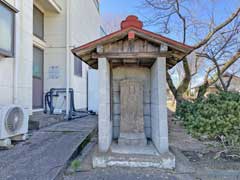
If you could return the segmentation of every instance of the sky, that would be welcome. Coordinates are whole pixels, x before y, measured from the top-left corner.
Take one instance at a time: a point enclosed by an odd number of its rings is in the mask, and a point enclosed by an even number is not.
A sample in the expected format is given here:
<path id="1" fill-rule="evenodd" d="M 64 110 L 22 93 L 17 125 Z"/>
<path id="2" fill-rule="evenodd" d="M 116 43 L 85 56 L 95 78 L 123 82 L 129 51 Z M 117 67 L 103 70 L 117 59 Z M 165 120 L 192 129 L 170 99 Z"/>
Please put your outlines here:
<path id="1" fill-rule="evenodd" d="M 100 2 L 101 14 L 103 15 L 108 14 L 123 15 L 132 14 L 136 14 L 136 6 L 139 1 L 140 0 L 101 0 Z"/>
<path id="2" fill-rule="evenodd" d="M 208 12 L 214 9 L 215 24 L 219 24 L 231 15 L 240 5 L 240 0 L 188 0 L 187 3 L 188 7 L 191 7 L 191 11 L 195 16 L 204 21 L 210 22 L 209 21 L 210 16 Z M 100 0 L 100 10 L 103 23 L 107 18 L 114 19 L 115 17 L 122 18 L 119 21 L 129 15 L 137 15 L 141 21 L 145 21 L 144 17 L 150 17 L 151 12 L 142 10 L 144 9 L 139 9 L 142 0 Z M 161 34 L 167 37 L 178 41 L 182 41 L 182 36 L 176 28 L 175 31 L 169 34 Z M 159 26 L 145 26 L 143 28 L 154 32 L 159 33 Z M 188 39 L 187 44 L 192 45 L 196 44 L 197 40 L 191 39 L 191 34 L 189 34 L 190 38 Z M 203 38 L 208 32 L 200 34 Z M 117 22 L 116 27 L 121 27 Z M 202 76 L 200 75 L 199 79 L 202 79 Z M 195 82 L 199 82 L 198 78 Z"/>
<path id="3" fill-rule="evenodd" d="M 139 9 L 140 5 L 143 0 L 100 0 L 100 10 L 102 18 L 102 19 L 118 17 L 124 18 L 129 15 L 136 15 L 140 18 L 139 19 L 145 21 L 144 16 L 146 17 L 150 16 L 150 12 Z M 214 9 L 215 15 L 216 24 L 220 23 L 236 10 L 236 8 L 240 6 L 240 0 L 190 0 L 186 2 L 188 2 L 192 3 L 191 5 L 193 12 L 203 20 L 209 18 L 209 17 L 205 15 L 208 14 L 204 12 L 210 11 L 208 10 Z M 151 31 L 158 32 L 158 27 L 156 26 L 146 26 L 143 28 L 147 29 Z M 178 34 L 174 33 L 176 34 L 165 34 L 165 36 L 167 36 L 176 40 L 180 40 Z M 188 43 L 191 45 L 191 42 Z"/>

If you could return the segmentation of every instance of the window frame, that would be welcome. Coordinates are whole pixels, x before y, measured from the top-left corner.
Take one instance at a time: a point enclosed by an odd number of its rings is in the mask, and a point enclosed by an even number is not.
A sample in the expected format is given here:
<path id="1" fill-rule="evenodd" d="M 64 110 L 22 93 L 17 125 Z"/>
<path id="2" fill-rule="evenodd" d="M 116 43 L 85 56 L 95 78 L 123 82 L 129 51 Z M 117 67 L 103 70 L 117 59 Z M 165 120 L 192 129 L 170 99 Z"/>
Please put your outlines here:
<path id="1" fill-rule="evenodd" d="M 42 37 L 37 34 L 34 33 L 34 29 L 33 30 L 33 35 L 39 39 L 44 41 L 44 13 L 35 5 L 33 5 L 33 12 L 34 10 L 34 9 L 38 11 L 42 16 L 42 22 L 43 20 L 42 25 L 42 29 L 41 27 L 42 33 Z M 34 23 L 32 24 L 34 25 Z M 34 28 L 34 26 L 32 27 Z M 34 19 L 33 20 L 34 22 Z"/>
<path id="2" fill-rule="evenodd" d="M 80 59 L 76 56 L 74 56 L 74 75 L 78 77 L 82 77 L 83 71 L 83 64 L 81 59 Z M 80 64 L 76 64 L 76 62 L 79 63 L 76 61 L 79 61 L 81 65 L 80 69 L 81 67 L 81 70 L 77 69 L 79 70 L 76 69 L 79 68 L 75 66 Z"/>
<path id="3" fill-rule="evenodd" d="M 15 53 L 15 31 L 16 27 L 15 20 L 16 22 L 15 14 L 19 11 L 7 2 L 4 0 L 0 0 L 0 6 L 2 6 L 8 10 L 8 11 L 12 13 L 12 17 L 11 32 L 12 30 L 11 35 L 12 35 L 11 38 L 11 49 L 10 51 L 3 49 L 0 47 L 0 55 L 4 57 L 14 57 Z"/>

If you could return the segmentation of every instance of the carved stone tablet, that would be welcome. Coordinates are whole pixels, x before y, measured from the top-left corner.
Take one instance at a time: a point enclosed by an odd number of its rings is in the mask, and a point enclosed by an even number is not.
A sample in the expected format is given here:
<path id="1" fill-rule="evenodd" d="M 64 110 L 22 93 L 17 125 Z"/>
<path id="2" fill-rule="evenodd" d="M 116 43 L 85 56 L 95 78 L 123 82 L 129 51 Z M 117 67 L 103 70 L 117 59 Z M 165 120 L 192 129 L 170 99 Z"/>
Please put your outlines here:
<path id="1" fill-rule="evenodd" d="M 120 103 L 121 109 L 120 130 L 120 136 L 119 140 L 120 142 L 125 141 L 126 144 L 146 144 L 146 139 L 144 133 L 144 125 L 143 104 L 143 84 L 141 81 L 133 80 L 122 80 L 120 83 Z"/>

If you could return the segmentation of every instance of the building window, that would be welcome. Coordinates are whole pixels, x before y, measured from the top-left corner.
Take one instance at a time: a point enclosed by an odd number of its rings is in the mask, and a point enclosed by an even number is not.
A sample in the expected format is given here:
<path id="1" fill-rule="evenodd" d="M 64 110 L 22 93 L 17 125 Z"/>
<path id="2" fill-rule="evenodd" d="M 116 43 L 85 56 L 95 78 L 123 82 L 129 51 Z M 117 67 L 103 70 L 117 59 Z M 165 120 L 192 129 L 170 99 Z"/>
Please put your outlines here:
<path id="1" fill-rule="evenodd" d="M 16 9 L 9 4 L 2 0 L 0 0 L 0 55 L 4 56 L 5 57 L 10 57 L 14 56 L 14 37 L 15 19 L 15 14 L 17 11 Z"/>
<path id="2" fill-rule="evenodd" d="M 41 79 L 43 76 L 43 65 L 44 51 L 36 47 L 33 47 L 33 77 L 36 78 Z"/>
<path id="3" fill-rule="evenodd" d="M 81 77 L 82 77 L 82 62 L 78 57 L 74 56 L 74 75 Z"/>
<path id="4" fill-rule="evenodd" d="M 44 39 L 44 15 L 38 8 L 34 6 L 33 9 L 33 33 L 34 35 L 42 40 Z"/>

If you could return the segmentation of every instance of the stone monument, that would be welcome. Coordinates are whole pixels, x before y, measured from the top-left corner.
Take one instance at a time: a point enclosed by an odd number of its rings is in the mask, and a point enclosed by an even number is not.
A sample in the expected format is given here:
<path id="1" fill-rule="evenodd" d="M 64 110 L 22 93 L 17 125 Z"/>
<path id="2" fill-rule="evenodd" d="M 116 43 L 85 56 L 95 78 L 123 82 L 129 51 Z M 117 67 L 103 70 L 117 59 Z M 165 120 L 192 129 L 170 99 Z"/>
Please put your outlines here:
<path id="1" fill-rule="evenodd" d="M 120 128 L 120 136 L 117 144 L 134 145 L 146 145 L 147 143 L 146 138 L 144 132 L 144 126 L 143 105 L 143 82 L 142 82 L 135 80 L 130 80 L 126 79 L 128 80 L 122 80 L 120 83 L 120 95 L 121 107 Z"/>

